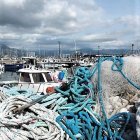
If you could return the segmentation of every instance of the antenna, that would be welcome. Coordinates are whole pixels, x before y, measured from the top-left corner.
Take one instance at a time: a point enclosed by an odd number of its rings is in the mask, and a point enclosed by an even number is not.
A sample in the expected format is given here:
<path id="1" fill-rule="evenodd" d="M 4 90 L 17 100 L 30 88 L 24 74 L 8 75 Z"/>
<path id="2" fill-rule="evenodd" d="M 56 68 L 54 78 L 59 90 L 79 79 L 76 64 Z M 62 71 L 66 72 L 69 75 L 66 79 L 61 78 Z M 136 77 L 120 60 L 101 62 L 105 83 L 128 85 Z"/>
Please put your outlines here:
<path id="1" fill-rule="evenodd" d="M 132 44 L 132 55 L 134 52 L 134 44 Z"/>
<path id="2" fill-rule="evenodd" d="M 98 46 L 98 57 L 100 53 L 100 46 Z"/>
<path id="3" fill-rule="evenodd" d="M 77 50 L 76 41 L 74 39 L 75 48 L 76 58 L 76 62 L 77 60 Z"/>
<path id="4" fill-rule="evenodd" d="M 60 41 L 58 41 L 59 47 L 59 60 L 61 57 L 61 51 L 60 48 L 61 50 L 60 45 Z"/>

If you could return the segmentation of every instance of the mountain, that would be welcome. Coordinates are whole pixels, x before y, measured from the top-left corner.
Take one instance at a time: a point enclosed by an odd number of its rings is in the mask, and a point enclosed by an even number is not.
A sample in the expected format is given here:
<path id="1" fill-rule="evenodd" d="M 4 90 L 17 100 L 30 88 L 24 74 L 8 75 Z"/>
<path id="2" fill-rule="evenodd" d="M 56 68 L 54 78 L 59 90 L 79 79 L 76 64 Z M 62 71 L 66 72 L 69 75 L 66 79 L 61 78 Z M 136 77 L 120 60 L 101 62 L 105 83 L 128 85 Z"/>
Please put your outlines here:
<path id="1" fill-rule="evenodd" d="M 4 44 L 0 44 L 0 53 L 1 57 L 3 55 L 8 55 L 8 51 L 9 53 L 11 49 L 6 45 Z"/>
<path id="2" fill-rule="evenodd" d="M 9 47 L 8 46 L 4 44 L 0 44 L 0 49 L 9 49 Z"/>
<path id="3" fill-rule="evenodd" d="M 22 56 L 23 52 L 24 54 L 25 56 L 25 51 L 18 49 L 14 48 L 10 48 L 10 47 L 4 44 L 0 44 L 0 57 L 6 56 L 13 57 L 18 57 Z"/>
<path id="4" fill-rule="evenodd" d="M 25 50 L 13 48 L 11 48 L 8 46 L 4 44 L 0 44 L 0 55 L 1 57 L 6 55 L 10 57 L 15 57 L 28 56 L 28 54 L 32 54 L 34 53 L 35 55 L 40 57 L 55 56 L 59 56 L 59 51 L 58 49 L 52 50 L 42 49 L 38 50 L 34 50 L 30 51 L 30 49 L 28 52 Z M 82 48 L 77 50 L 76 51 L 75 53 L 74 49 L 73 51 L 67 50 L 69 49 L 65 50 L 67 49 L 60 50 L 61 54 L 61 55 L 68 54 L 73 55 L 77 52 L 78 54 L 82 55 L 86 54 L 91 55 L 103 54 L 104 55 L 121 55 L 128 54 L 132 53 L 132 50 L 126 49 L 105 49 L 97 50 L 97 49 L 95 50 L 91 48 Z M 30 53 L 31 51 L 32 53 Z"/>

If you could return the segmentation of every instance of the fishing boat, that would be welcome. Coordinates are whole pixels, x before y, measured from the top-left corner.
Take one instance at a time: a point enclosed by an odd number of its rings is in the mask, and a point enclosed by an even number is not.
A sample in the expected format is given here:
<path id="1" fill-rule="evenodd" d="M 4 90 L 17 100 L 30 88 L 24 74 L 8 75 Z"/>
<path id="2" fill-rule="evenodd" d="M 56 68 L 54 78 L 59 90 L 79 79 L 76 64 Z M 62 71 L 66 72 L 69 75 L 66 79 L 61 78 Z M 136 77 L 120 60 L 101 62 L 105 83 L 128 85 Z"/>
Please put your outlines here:
<path id="1" fill-rule="evenodd" d="M 59 60 L 54 58 L 45 58 L 47 59 L 42 59 L 42 60 L 37 62 L 37 66 L 41 67 L 46 69 L 57 70 L 62 68 L 62 64 L 59 64 Z"/>
<path id="2" fill-rule="evenodd" d="M 4 67 L 5 71 L 15 72 L 22 68 L 23 68 L 23 64 L 15 63 L 17 64 L 5 64 Z"/>
<path id="3" fill-rule="evenodd" d="M 66 82 L 65 76 L 63 75 L 65 75 L 64 71 L 50 71 L 50 70 L 34 68 L 33 67 L 31 68 L 27 68 L 21 69 L 18 71 L 19 75 L 18 88 L 21 90 L 28 89 L 33 90 L 33 92 L 39 93 L 44 92 L 42 93 L 46 93 L 46 89 L 49 87 L 52 87 L 61 86 L 62 82 Z"/>

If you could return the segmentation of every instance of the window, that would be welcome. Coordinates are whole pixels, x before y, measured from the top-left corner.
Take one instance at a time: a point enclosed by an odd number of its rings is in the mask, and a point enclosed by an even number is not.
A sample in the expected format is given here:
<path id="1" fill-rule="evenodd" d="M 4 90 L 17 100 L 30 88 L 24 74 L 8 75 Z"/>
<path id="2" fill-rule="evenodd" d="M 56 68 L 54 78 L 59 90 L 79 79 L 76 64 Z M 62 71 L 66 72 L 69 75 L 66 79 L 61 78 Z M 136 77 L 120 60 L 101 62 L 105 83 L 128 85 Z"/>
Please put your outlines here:
<path id="1" fill-rule="evenodd" d="M 31 82 L 30 78 L 29 73 L 21 73 L 20 81 L 23 82 Z"/>
<path id="2" fill-rule="evenodd" d="M 49 72 L 45 72 L 47 73 L 44 73 L 46 78 L 48 82 L 52 81 L 52 78 Z"/>
<path id="3" fill-rule="evenodd" d="M 45 82 L 44 78 L 43 77 L 42 73 L 34 73 L 32 74 L 33 78 L 33 79 L 35 83 L 40 82 Z"/>

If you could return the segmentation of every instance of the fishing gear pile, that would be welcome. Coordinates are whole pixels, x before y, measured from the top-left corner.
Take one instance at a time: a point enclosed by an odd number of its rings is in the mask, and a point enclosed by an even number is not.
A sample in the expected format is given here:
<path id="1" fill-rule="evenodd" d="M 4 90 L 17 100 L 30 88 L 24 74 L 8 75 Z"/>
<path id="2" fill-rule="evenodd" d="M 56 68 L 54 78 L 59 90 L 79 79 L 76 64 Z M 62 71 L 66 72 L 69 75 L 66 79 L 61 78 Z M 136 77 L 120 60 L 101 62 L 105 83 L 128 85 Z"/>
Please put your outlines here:
<path id="1" fill-rule="evenodd" d="M 36 94 L 29 90 L 22 91 L 16 87 L 8 88 L 10 87 L 1 87 L 0 102 L 1 100 L 0 109 L 0 138 L 11 139 L 31 139 L 40 140 L 44 139 L 51 140 L 67 139 L 78 140 L 123 140 L 123 135 L 128 124 L 130 125 L 131 116 L 130 113 L 125 112 L 116 114 L 108 118 L 105 110 L 101 82 L 101 63 L 107 60 L 114 62 L 111 68 L 114 71 L 118 72 L 131 84 L 138 89 L 140 87 L 137 85 L 128 78 L 125 75 L 122 70 L 123 64 L 122 58 L 118 57 L 110 57 L 108 58 L 100 58 L 94 68 L 90 70 L 86 67 L 79 67 L 75 72 L 75 74 L 72 79 L 68 83 L 63 85 L 62 87 L 58 87 L 55 89 L 56 93 L 47 96 L 41 100 L 36 100 L 39 98 L 45 96 L 42 94 Z M 20 112 L 15 112 L 16 108 L 30 102 L 35 100 L 37 103 L 32 105 Z M 98 88 L 97 93 L 95 89 L 94 83 L 91 82 L 91 78 L 95 75 L 96 72 L 98 75 Z M 98 101 L 102 112 L 97 113 L 97 108 L 99 108 L 97 103 Z"/>

